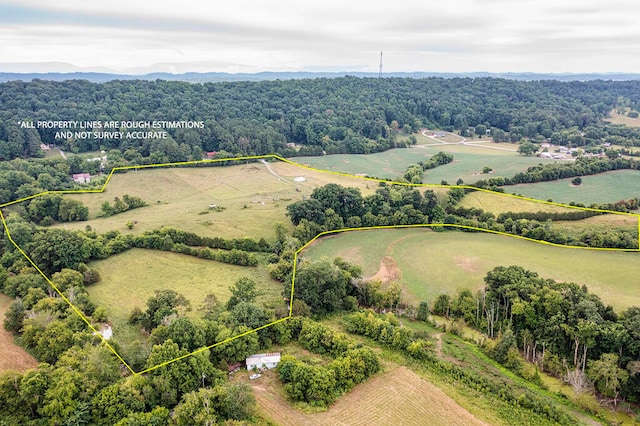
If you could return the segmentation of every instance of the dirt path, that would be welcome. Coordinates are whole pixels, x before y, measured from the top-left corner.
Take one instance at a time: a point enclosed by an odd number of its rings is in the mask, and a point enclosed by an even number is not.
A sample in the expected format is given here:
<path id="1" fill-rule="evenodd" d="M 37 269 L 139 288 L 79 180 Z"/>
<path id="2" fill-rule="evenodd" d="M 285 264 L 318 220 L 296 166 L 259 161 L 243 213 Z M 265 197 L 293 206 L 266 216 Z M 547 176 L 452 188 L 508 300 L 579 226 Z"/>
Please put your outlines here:
<path id="1" fill-rule="evenodd" d="M 440 145 L 465 145 L 472 146 L 489 149 L 499 150 L 513 152 L 517 152 L 517 150 L 503 147 L 480 145 L 489 141 L 484 140 L 472 141 L 467 141 L 467 139 L 461 136 L 448 132 L 443 132 L 452 135 L 461 139 L 461 141 L 455 142 L 448 142 L 442 141 L 438 139 L 427 134 L 427 130 L 422 130 L 421 134 L 426 137 L 435 141 L 439 143 L 435 144 L 417 145 L 419 147 L 430 147 Z"/>
<path id="2" fill-rule="evenodd" d="M 440 332 L 442 333 L 435 333 L 430 336 L 436 339 L 436 344 L 435 348 L 436 352 L 438 358 L 442 359 L 443 355 L 442 350 L 442 336 L 444 333 Z"/>
<path id="3" fill-rule="evenodd" d="M 13 335 L 5 330 L 0 321 L 0 372 L 7 370 L 14 370 L 22 372 L 37 366 L 37 361 L 21 347 L 15 344 L 13 340 Z M 4 321 L 5 314 L 13 300 L 6 295 L 0 294 L 0 320 Z"/>

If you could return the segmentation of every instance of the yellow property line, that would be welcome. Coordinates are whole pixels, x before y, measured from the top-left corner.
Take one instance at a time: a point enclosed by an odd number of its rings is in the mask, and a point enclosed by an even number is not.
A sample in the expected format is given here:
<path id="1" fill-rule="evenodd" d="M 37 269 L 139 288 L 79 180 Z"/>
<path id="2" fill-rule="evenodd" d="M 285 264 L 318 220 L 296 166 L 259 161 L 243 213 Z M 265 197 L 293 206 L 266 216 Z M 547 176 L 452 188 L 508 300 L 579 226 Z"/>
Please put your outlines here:
<path id="1" fill-rule="evenodd" d="M 231 341 L 266 328 L 289 319 L 292 315 L 298 254 L 319 238 L 327 235 L 345 232 L 378 229 L 424 228 L 447 227 L 486 232 L 559 247 L 588 250 L 638 252 L 640 248 L 636 249 L 607 248 L 575 246 L 548 242 L 488 229 L 456 224 L 425 224 L 376 226 L 356 228 L 344 228 L 336 230 L 321 232 L 294 253 L 288 316 L 208 346 L 200 348 L 189 353 L 138 372 L 134 371 L 131 367 L 96 329 L 85 316 L 57 287 L 13 239 L 11 235 L 3 213 L 0 209 L 0 217 L 6 233 L 9 240 L 16 248 L 52 287 L 58 294 L 102 341 L 106 346 L 133 375 L 139 375 L 149 372 Z M 638 236 L 640 246 L 640 214 L 623 212 L 575 206 L 531 198 L 465 185 L 415 184 L 354 175 L 342 172 L 323 170 L 300 164 L 273 154 L 265 155 L 218 159 L 144 165 L 122 166 L 113 168 L 101 188 L 93 189 L 47 191 L 2 204 L 0 208 L 5 207 L 42 196 L 52 194 L 103 193 L 115 172 L 125 170 L 205 164 L 224 162 L 266 159 L 275 159 L 302 168 L 316 172 L 327 173 L 345 177 L 356 178 L 376 182 L 383 182 L 387 184 L 417 187 L 454 188 L 474 190 L 529 201 L 573 209 L 620 215 L 634 216 L 638 218 Z"/>

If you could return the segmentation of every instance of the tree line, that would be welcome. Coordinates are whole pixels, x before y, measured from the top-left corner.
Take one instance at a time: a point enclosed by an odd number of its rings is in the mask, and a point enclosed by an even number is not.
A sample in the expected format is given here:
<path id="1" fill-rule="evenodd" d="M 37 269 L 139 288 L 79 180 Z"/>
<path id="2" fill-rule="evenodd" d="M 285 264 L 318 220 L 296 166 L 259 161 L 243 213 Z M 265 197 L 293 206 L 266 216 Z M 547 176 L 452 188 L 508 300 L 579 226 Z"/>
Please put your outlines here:
<path id="1" fill-rule="evenodd" d="M 588 82 L 520 81 L 491 78 L 427 78 L 423 79 L 393 78 L 343 78 L 248 82 L 231 82 L 196 84 L 164 81 L 114 81 L 98 84 L 80 80 L 56 82 L 35 79 L 30 82 L 15 81 L 0 84 L 0 99 L 3 105 L 0 126 L 0 160 L 41 156 L 40 143 L 55 144 L 70 152 L 105 151 L 117 150 L 131 165 L 143 158 L 154 163 L 180 161 L 201 155 L 203 151 L 225 151 L 232 154 L 253 155 L 276 153 L 283 155 L 318 155 L 324 153 L 370 153 L 398 146 L 397 134 L 409 134 L 423 127 L 459 130 L 465 135 L 472 131 L 484 135 L 486 129 L 535 140 L 555 137 L 562 141 L 562 132 L 573 127 L 586 135 L 582 139 L 617 137 L 636 145 L 637 135 L 631 130 L 605 124 L 606 115 L 617 105 L 618 97 L 623 97 L 635 104 L 640 96 L 640 84 L 636 82 L 592 81 Z M 23 129 L 18 124 L 23 120 L 44 121 L 62 118 L 73 120 L 130 121 L 141 117 L 145 120 L 196 120 L 205 122 L 204 129 L 167 129 L 170 138 L 161 140 L 119 139 L 115 138 L 55 140 L 55 129 Z M 286 145 L 291 142 L 301 146 L 299 151 Z"/>
<path id="2" fill-rule="evenodd" d="M 544 182 L 579 176 L 593 175 L 609 171 L 629 169 L 632 170 L 640 170 L 640 161 L 623 158 L 609 158 L 587 157 L 582 156 L 571 162 L 561 162 L 541 164 L 530 166 L 526 171 L 516 173 L 512 178 L 504 177 L 497 177 L 479 180 L 472 184 L 473 187 L 507 190 L 504 186 L 528 183 Z"/>
<path id="3" fill-rule="evenodd" d="M 296 227 L 292 236 L 304 244 L 322 232 L 347 228 L 420 224 L 458 225 L 446 228 L 438 227 L 433 230 L 460 229 L 466 232 L 478 232 L 483 229 L 527 237 L 532 239 L 560 244 L 591 247 L 624 248 L 637 248 L 637 231 L 631 228 L 613 228 L 608 229 L 592 228 L 577 232 L 554 228 L 552 220 L 579 220 L 596 214 L 596 212 L 581 211 L 552 214 L 540 213 L 522 214 L 506 213 L 498 216 L 478 208 L 464 208 L 457 205 L 467 191 L 459 188 L 448 189 L 446 194 L 437 194 L 432 190 L 427 190 L 422 193 L 415 188 L 404 185 L 389 185 L 382 181 L 374 194 L 363 197 L 359 189 L 330 184 L 315 189 L 309 198 L 292 203 L 287 206 L 287 214 Z M 638 198 L 610 204 L 595 204 L 591 207 L 619 211 L 634 210 L 638 205 Z M 274 277 L 283 275 L 274 269 Z"/>

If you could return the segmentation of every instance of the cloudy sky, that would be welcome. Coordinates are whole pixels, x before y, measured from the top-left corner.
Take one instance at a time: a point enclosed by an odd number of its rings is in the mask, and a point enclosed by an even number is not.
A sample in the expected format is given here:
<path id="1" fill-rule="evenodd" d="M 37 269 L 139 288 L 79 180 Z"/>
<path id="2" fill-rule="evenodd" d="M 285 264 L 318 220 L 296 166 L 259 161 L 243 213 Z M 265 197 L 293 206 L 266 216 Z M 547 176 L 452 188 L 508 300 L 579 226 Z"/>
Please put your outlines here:
<path id="1" fill-rule="evenodd" d="M 383 54 L 384 71 L 466 72 L 475 71 L 506 72 L 640 72 L 640 3 L 636 0 L 438 0 L 399 0 L 384 2 L 353 0 L 294 1 L 290 0 L 235 0 L 223 2 L 197 0 L 113 1 L 81 0 L 0 0 L 0 71 L 29 72 L 105 71 L 127 73 L 209 71 L 232 72 L 287 71 L 377 71 L 381 50 Z"/>

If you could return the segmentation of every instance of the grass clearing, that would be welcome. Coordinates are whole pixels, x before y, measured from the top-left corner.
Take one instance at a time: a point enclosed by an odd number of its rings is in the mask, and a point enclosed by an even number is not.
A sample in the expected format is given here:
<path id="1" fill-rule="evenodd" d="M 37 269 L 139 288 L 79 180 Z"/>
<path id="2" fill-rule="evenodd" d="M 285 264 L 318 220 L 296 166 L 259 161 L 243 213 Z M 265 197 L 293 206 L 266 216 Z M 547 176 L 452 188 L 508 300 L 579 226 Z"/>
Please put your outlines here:
<path id="1" fill-rule="evenodd" d="M 490 193 L 478 191 L 474 191 L 466 195 L 460 204 L 461 207 L 470 208 L 479 208 L 485 211 L 497 215 L 504 212 L 566 212 L 575 211 L 574 209 L 541 203 L 503 195 L 495 193 Z"/>
<path id="2" fill-rule="evenodd" d="M 299 157 L 292 160 L 318 169 L 380 177 L 381 178 L 394 178 L 403 175 L 405 171 L 410 164 L 415 164 L 421 161 L 428 161 L 431 156 L 438 152 L 429 153 L 417 147 L 410 148 L 400 148 L 372 154 L 338 154 L 315 157 Z"/>
<path id="3" fill-rule="evenodd" d="M 377 425 L 401 424 L 406 425 L 486 425 L 437 387 L 407 368 L 397 366 L 391 370 L 372 378 L 356 387 L 349 393 L 343 396 L 326 411 L 319 413 L 306 413 L 296 409 L 284 398 L 283 385 L 278 381 L 276 371 L 269 371 L 259 379 L 251 382 L 244 378 L 253 388 L 260 413 L 279 425 Z"/>
<path id="4" fill-rule="evenodd" d="M 552 225 L 552 229 L 560 229 L 569 231 L 576 234 L 597 229 L 605 231 L 606 230 L 624 229 L 636 233 L 638 228 L 638 217 L 623 215 L 609 214 L 592 217 L 577 221 L 555 221 Z"/>
<path id="5" fill-rule="evenodd" d="M 542 161 L 536 157 L 525 157 L 515 152 L 518 144 L 502 143 L 496 143 L 485 141 L 481 143 L 465 144 L 439 144 L 432 139 L 419 135 L 419 144 L 410 148 L 389 150 L 381 153 L 369 154 L 340 154 L 315 157 L 300 157 L 293 160 L 318 169 L 389 178 L 401 176 L 410 164 L 415 164 L 420 161 L 425 161 L 441 151 L 454 154 L 454 162 L 425 172 L 424 183 L 438 184 L 443 180 L 451 184 L 455 183 L 461 177 L 465 183 L 472 183 L 478 180 L 498 176 L 510 177 L 533 165 L 538 165 Z M 492 174 L 481 174 L 482 169 L 486 166 L 493 168 Z"/>
<path id="6" fill-rule="evenodd" d="M 283 285 L 272 280 L 263 267 L 244 267 L 168 252 L 140 249 L 132 249 L 99 261 L 91 262 L 90 266 L 97 269 L 101 276 L 101 281 L 87 288 L 91 298 L 99 306 L 107 307 L 109 319 L 125 321 L 132 309 L 137 306 L 144 310 L 148 298 L 154 295 L 155 290 L 172 289 L 184 295 L 191 303 L 191 307 L 195 311 L 209 293 L 215 294 L 221 303 L 225 303 L 230 296 L 229 287 L 238 279 L 245 276 L 254 280 L 260 290 L 264 292 L 262 300 L 274 300 L 279 298 Z"/>
<path id="7" fill-rule="evenodd" d="M 11 370 L 22 372 L 36 367 L 38 363 L 36 359 L 31 356 L 24 348 L 15 344 L 11 333 L 5 330 L 0 323 L 0 373 L 4 371 Z M 14 299 L 0 293 L 0 320 L 4 321 L 5 315 Z"/>
<path id="8" fill-rule="evenodd" d="M 632 118 L 627 116 L 626 113 L 631 109 L 627 108 L 625 114 L 618 114 L 615 109 L 609 113 L 609 117 L 604 119 L 612 124 L 622 124 L 631 127 L 640 127 L 640 118 Z"/>
<path id="9" fill-rule="evenodd" d="M 513 193 L 536 199 L 551 199 L 555 202 L 566 203 L 573 201 L 588 205 L 592 203 L 617 202 L 618 200 L 640 197 L 640 171 L 634 170 L 618 170 L 587 176 L 582 176 L 582 185 L 576 186 L 571 184 L 571 178 L 563 179 L 554 181 L 514 185 L 503 187 L 506 193 Z"/>
<path id="10" fill-rule="evenodd" d="M 418 146 L 418 149 L 422 149 L 433 155 L 440 151 L 454 154 L 454 162 L 426 171 L 422 180 L 426 183 L 439 183 L 444 180 L 453 185 L 460 178 L 466 183 L 472 183 L 482 179 L 499 176 L 510 177 L 532 166 L 538 164 L 542 161 L 536 157 L 525 157 L 509 149 L 513 148 L 506 146 L 511 144 L 501 144 L 493 144 L 497 148 L 504 148 L 508 150 L 486 148 L 486 146 L 464 145 L 460 144 L 452 145 Z M 487 166 L 493 169 L 490 174 L 483 174 L 482 169 Z M 482 145 L 490 146 L 487 142 Z M 549 162 L 558 160 L 545 160 Z"/>
<path id="11" fill-rule="evenodd" d="M 637 272 L 640 268 L 640 257 L 638 253 L 612 252 L 564 248 L 520 240 L 512 237 L 482 233 L 434 232 L 424 229 L 391 229 L 348 232 L 318 241 L 304 251 L 304 256 L 313 259 L 340 256 L 349 261 L 360 262 L 365 276 L 376 274 L 383 256 L 391 256 L 396 262 L 401 272 L 399 281 L 405 289 L 407 299 L 414 304 L 422 300 L 432 301 L 441 293 L 453 294 L 459 289 L 467 288 L 473 291 L 481 289 L 484 285 L 483 279 L 487 272 L 497 266 L 517 265 L 536 272 L 542 277 L 585 285 L 606 303 L 619 310 L 632 306 L 640 306 L 640 294 L 637 283 Z M 353 259 L 350 255 L 356 247 L 362 257 Z"/>

